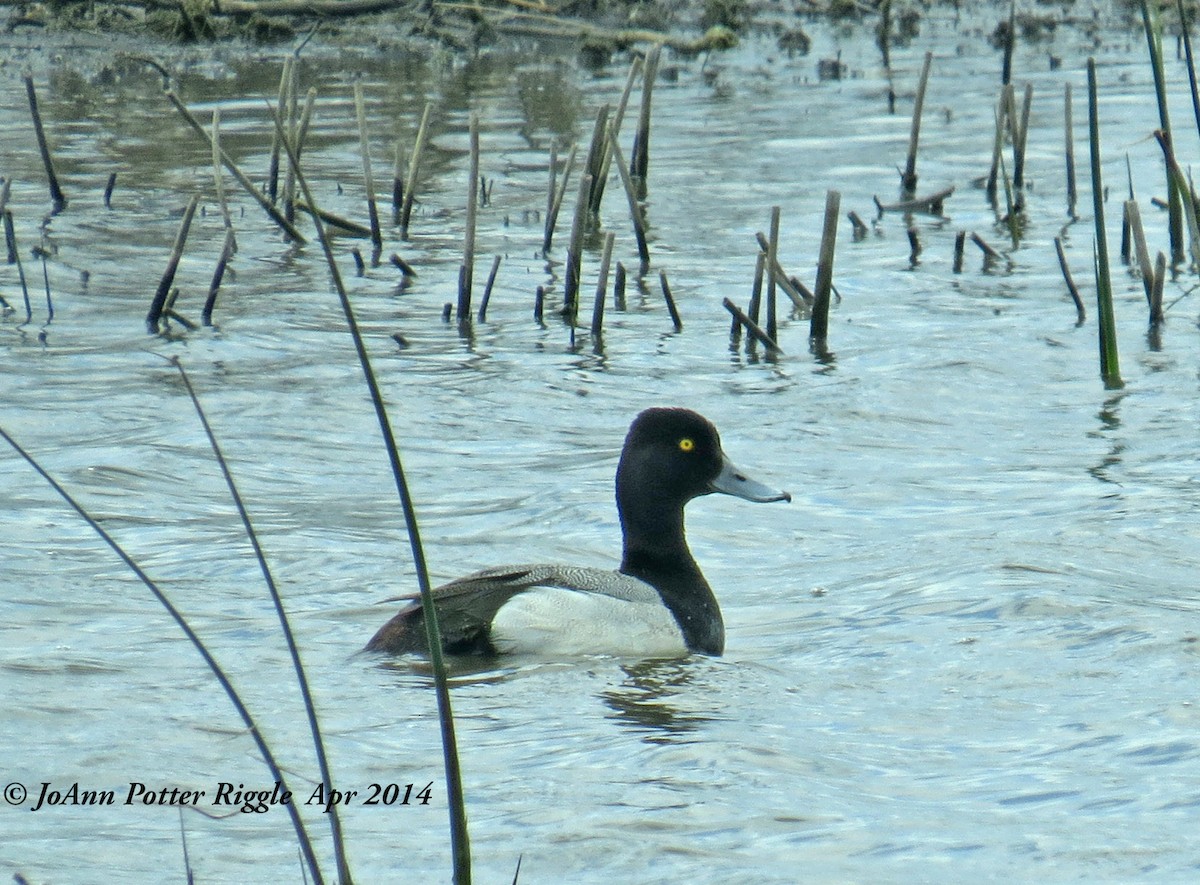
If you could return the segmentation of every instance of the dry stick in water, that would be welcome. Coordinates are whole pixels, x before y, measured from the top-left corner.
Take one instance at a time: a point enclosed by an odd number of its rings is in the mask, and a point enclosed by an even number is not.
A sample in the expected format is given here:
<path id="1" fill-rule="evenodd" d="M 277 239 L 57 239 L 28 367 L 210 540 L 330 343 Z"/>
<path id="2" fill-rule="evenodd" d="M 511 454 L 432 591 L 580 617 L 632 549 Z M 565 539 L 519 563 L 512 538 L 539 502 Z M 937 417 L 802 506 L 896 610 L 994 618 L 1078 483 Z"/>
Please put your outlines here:
<path id="1" fill-rule="evenodd" d="M 626 281 L 627 273 L 623 263 L 618 261 L 616 267 L 614 283 L 614 309 L 621 311 L 626 311 Z"/>
<path id="2" fill-rule="evenodd" d="M 916 171 L 916 161 L 923 105 L 932 62 L 932 52 L 927 51 L 925 57 L 916 93 L 905 169 L 902 175 L 901 186 L 902 192 L 910 196 L 915 194 L 918 178 Z"/>
<path id="3" fill-rule="evenodd" d="M 1069 218 L 1075 219 L 1077 198 L 1073 130 L 1072 98 L 1071 85 L 1068 81 L 1065 85 L 1064 104 L 1065 161 L 1068 211 Z"/>
<path id="4" fill-rule="evenodd" d="M 599 276 L 594 302 L 591 329 L 592 336 L 597 339 L 601 337 L 607 284 L 615 235 L 611 231 L 605 233 Z"/>
<path id="5" fill-rule="evenodd" d="M 662 51 L 662 45 L 660 42 L 650 49 L 647 55 L 644 71 L 642 99 L 639 111 L 639 120 L 630 160 L 630 174 L 637 184 L 638 188 L 637 192 L 640 199 L 644 199 L 647 191 L 647 185 L 649 154 L 649 138 L 652 94 Z"/>
<path id="6" fill-rule="evenodd" d="M 281 119 L 286 119 L 289 93 L 293 83 L 292 72 L 296 63 L 295 56 L 286 56 L 283 62 L 279 85 L 277 101 L 277 112 Z M 277 203 L 281 145 L 279 134 L 273 134 L 272 144 L 267 175 L 267 196 L 272 205 Z"/>
<path id="7" fill-rule="evenodd" d="M 16 242 L 15 228 L 12 210 L 5 209 L 3 214 L 4 228 L 10 263 L 16 264 L 26 310 L 25 322 L 29 322 L 32 318 L 32 310 L 27 281 L 20 255 Z"/>
<path id="8" fill-rule="evenodd" d="M 168 264 L 154 296 L 146 320 L 150 333 L 158 332 L 158 325 L 164 310 L 171 287 L 180 262 L 190 228 L 199 200 L 199 195 L 193 195 L 186 207 Z"/>
<path id="9" fill-rule="evenodd" d="M 545 221 L 543 245 L 543 255 L 547 254 L 550 250 L 556 225 L 577 154 L 578 146 L 572 145 L 568 158 L 565 164 L 562 178 L 555 190 L 555 151 L 551 155 L 551 174 L 547 216 Z"/>
<path id="10" fill-rule="evenodd" d="M 260 206 L 277 225 L 295 242 L 302 244 L 307 241 L 292 224 L 261 194 L 259 190 L 241 171 L 223 148 L 220 153 L 222 163 L 244 189 Z M 181 114 L 193 129 L 206 143 L 212 141 L 209 134 L 173 91 L 169 89 L 164 91 L 164 95 Z"/>
<path id="11" fill-rule="evenodd" d="M 297 157 L 301 157 L 315 106 L 316 90 L 314 86 L 307 91 L 304 108 L 297 125 L 294 120 L 289 123 L 289 136 L 292 140 Z M 296 205 L 295 192 L 295 178 L 293 170 L 289 163 L 287 168 L 284 183 L 283 199 L 285 216 L 289 221 L 294 222 Z M 289 106 L 294 108 L 294 102 Z"/>
<path id="12" fill-rule="evenodd" d="M 631 64 L 625 87 L 616 109 L 610 119 L 607 130 L 613 136 L 619 136 L 630 96 L 638 75 L 641 71 L 642 61 L 641 57 L 635 56 Z M 613 156 L 609 138 L 605 138 L 602 151 L 603 157 L 597 174 L 599 183 L 593 187 L 594 199 L 594 211 L 598 213 L 600 204 L 607 182 Z"/>
<path id="13" fill-rule="evenodd" d="M 676 332 L 682 331 L 683 326 L 671 292 L 665 271 L 660 270 L 660 284 L 664 298 Z"/>
<path id="14" fill-rule="evenodd" d="M 486 318 L 486 313 L 495 281 L 501 262 L 501 255 L 495 255 L 492 264 L 481 300 L 478 315 L 479 322 L 484 322 Z"/>
<path id="15" fill-rule="evenodd" d="M 542 286 L 537 286 L 535 291 L 534 316 L 536 322 L 542 323 L 544 314 L 544 306 L 545 288 Z"/>
<path id="16" fill-rule="evenodd" d="M 579 191 L 568 250 L 562 312 L 569 320 L 573 328 L 578 311 L 578 293 L 580 284 L 584 233 L 587 224 L 588 198 L 592 183 L 591 176 L 586 174 L 581 177 Z"/>
<path id="17" fill-rule="evenodd" d="M 757 253 L 751 296 L 749 302 L 750 318 L 756 318 L 759 311 L 766 261 L 766 253 L 761 250 Z M 735 314 L 731 327 L 731 343 L 736 347 L 741 335 L 743 325 Z M 753 348 L 754 339 L 752 335 L 747 341 L 748 350 Z"/>
<path id="18" fill-rule="evenodd" d="M 1150 313 L 1149 320 L 1152 328 L 1156 328 L 1162 324 L 1165 319 L 1163 311 L 1163 293 L 1167 263 L 1166 255 L 1160 250 L 1157 254 L 1154 270 L 1154 280 L 1150 295 Z"/>
<path id="19" fill-rule="evenodd" d="M 1023 104 L 1016 137 L 1013 144 L 1013 167 L 1012 186 L 1015 194 L 1013 202 L 1015 211 L 1019 212 L 1023 210 L 1024 172 L 1027 138 L 1033 92 L 1033 84 L 1027 84 L 1025 90 Z"/>
<path id="20" fill-rule="evenodd" d="M 590 215 L 598 215 L 605 185 L 602 177 L 605 161 L 608 126 L 610 108 L 606 103 L 598 110 L 584 170 L 592 179 L 592 187 L 588 197 L 588 207 Z"/>
<path id="21" fill-rule="evenodd" d="M 399 226 L 404 196 L 404 180 L 403 176 L 404 156 L 404 149 L 401 141 L 397 139 L 395 150 L 393 169 L 392 198 L 392 225 Z"/>
<path id="22" fill-rule="evenodd" d="M 46 171 L 50 193 L 54 206 L 53 212 L 57 213 L 66 207 L 67 200 L 60 186 L 54 167 L 38 106 L 37 95 L 31 75 L 25 75 L 24 80 L 37 141 L 42 160 Z"/>
<path id="23" fill-rule="evenodd" d="M 828 317 L 832 287 L 833 267 L 837 228 L 837 219 L 840 212 L 840 192 L 831 189 L 827 194 L 823 233 L 820 248 L 810 328 L 810 337 L 822 350 L 828 334 Z"/>
<path id="24" fill-rule="evenodd" d="M 762 344 L 770 350 L 776 353 L 782 353 L 776 342 L 734 303 L 726 296 L 721 303 L 732 315 L 736 324 L 744 326 L 752 339 Z"/>
<path id="25" fill-rule="evenodd" d="M 457 309 L 457 320 L 461 323 L 469 321 L 473 282 L 473 269 L 475 257 L 476 221 L 478 201 L 480 150 L 478 114 L 472 113 L 469 120 L 469 143 L 470 151 L 463 262 L 461 267 Z"/>
<path id="26" fill-rule="evenodd" d="M 778 205 L 771 208 L 766 262 L 767 266 L 773 270 L 767 279 L 766 306 L 766 332 L 771 339 L 777 339 L 776 290 L 776 282 L 777 276 L 773 269 L 779 266 L 778 255 L 778 247 L 781 209 Z"/>
<path id="27" fill-rule="evenodd" d="M 971 232 L 970 237 L 971 241 L 983 251 L 986 258 L 990 260 L 1000 260 L 1004 257 L 992 247 L 976 232 Z"/>
<path id="28" fill-rule="evenodd" d="M 236 241 L 232 234 L 232 219 L 224 186 L 221 167 L 220 128 L 220 107 L 215 107 L 213 111 L 211 132 L 212 158 L 214 181 L 214 187 L 226 232 L 226 249 L 232 242 L 232 248 L 236 252 Z"/>
<path id="29" fill-rule="evenodd" d="M 1004 128 L 1008 120 L 1011 91 L 1011 87 L 1006 85 L 1001 90 L 1001 95 L 995 113 L 992 159 L 985 190 L 989 204 L 995 206 L 997 195 L 997 186 L 1004 139 Z"/>
<path id="30" fill-rule="evenodd" d="M 812 293 L 805 288 L 798 279 L 789 276 L 776 258 L 774 266 L 769 266 L 768 271 L 774 278 L 775 283 L 779 286 L 792 302 L 796 309 L 803 312 L 810 309 L 813 301 Z M 770 252 L 769 239 L 761 231 L 756 233 L 756 240 L 764 257 Z M 757 314 L 752 312 L 751 316 L 757 320 Z"/>
<path id="31" fill-rule="evenodd" d="M 853 235 L 856 240 L 864 238 L 869 232 L 869 228 L 859 215 L 855 211 L 851 210 L 847 216 L 851 223 L 853 228 Z"/>
<path id="32" fill-rule="evenodd" d="M 1140 216 L 1140 211 L 1136 201 L 1131 199 L 1126 201 L 1124 205 L 1124 212 L 1127 219 L 1134 250 L 1138 264 L 1148 305 L 1152 299 L 1152 291 L 1154 284 L 1154 268 L 1151 262 L 1144 232 Z"/>
<path id="33" fill-rule="evenodd" d="M 1074 281 L 1068 265 L 1061 237 L 1056 237 L 1054 241 L 1059 263 L 1064 279 L 1077 311 L 1077 323 L 1082 324 L 1086 318 L 1086 312 L 1082 298 Z"/>
<path id="34" fill-rule="evenodd" d="M 630 171 L 621 152 L 615 132 L 610 131 L 609 138 L 610 149 L 626 194 L 639 254 L 641 274 L 645 274 L 650 267 L 650 257 L 646 235 L 644 216 L 634 185 Z"/>
<path id="35" fill-rule="evenodd" d="M 967 233 L 965 231 L 959 231 L 956 235 L 955 240 L 952 269 L 954 273 L 962 273 L 964 250 Z"/>
<path id="36" fill-rule="evenodd" d="M 109 175 L 104 192 L 103 199 L 103 204 L 106 209 L 111 209 L 111 199 L 115 186 L 118 174 L 114 172 Z"/>
<path id="37" fill-rule="evenodd" d="M 433 106 L 432 102 L 427 102 L 424 108 L 415 141 L 414 149 L 410 160 L 408 172 L 405 182 L 406 191 L 400 220 L 401 238 L 407 240 L 412 208 L 417 187 L 417 180 L 421 157 L 428 139 L 429 123 Z"/>
<path id="38" fill-rule="evenodd" d="M 211 326 L 211 320 L 221 283 L 228 263 L 236 251 L 235 236 L 232 228 L 227 228 L 225 235 L 224 243 L 202 312 L 202 323 L 206 326 Z"/>
<path id="39" fill-rule="evenodd" d="M 364 94 L 361 83 L 355 83 L 354 88 L 354 97 L 359 136 L 359 142 L 368 209 L 371 237 L 377 255 L 382 249 L 382 238 L 374 183 L 371 165 L 366 119 Z"/>

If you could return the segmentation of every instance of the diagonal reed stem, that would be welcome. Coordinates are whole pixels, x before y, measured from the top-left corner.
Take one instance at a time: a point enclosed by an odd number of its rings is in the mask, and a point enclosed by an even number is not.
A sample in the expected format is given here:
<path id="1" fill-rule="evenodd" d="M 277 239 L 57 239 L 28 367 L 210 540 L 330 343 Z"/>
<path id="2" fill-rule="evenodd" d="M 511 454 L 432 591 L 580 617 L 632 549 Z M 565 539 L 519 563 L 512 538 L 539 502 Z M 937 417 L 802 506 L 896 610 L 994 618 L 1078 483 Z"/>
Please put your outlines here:
<path id="1" fill-rule="evenodd" d="M 161 589 L 104 528 L 83 508 L 81 504 L 42 467 L 17 441 L 0 426 L 0 435 L 84 520 L 133 572 L 151 592 L 184 633 L 216 678 L 237 711 L 264 760 L 273 778 L 280 783 L 281 790 L 287 790 L 286 777 L 260 732 L 256 722 L 227 675 L 183 616 Z M 300 844 L 300 848 L 315 883 L 324 883 L 312 843 L 294 802 L 285 804 Z"/>

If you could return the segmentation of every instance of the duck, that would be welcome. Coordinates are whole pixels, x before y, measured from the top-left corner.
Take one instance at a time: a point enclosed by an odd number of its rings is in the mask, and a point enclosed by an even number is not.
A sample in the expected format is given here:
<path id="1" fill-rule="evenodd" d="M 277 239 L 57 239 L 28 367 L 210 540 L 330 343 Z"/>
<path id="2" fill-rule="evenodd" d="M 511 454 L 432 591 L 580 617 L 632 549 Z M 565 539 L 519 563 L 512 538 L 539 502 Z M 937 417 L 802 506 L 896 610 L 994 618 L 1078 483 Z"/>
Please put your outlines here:
<path id="1" fill-rule="evenodd" d="M 432 590 L 444 652 L 449 655 L 495 655 L 526 654 L 562 656 L 601 654 L 617 656 L 678 657 L 693 653 L 720 657 L 725 647 L 725 629 L 718 601 L 690 551 L 685 537 L 684 508 L 692 499 L 717 492 L 758 503 L 791 501 L 791 495 L 750 478 L 724 453 L 716 426 L 694 410 L 657 406 L 640 412 L 631 424 L 621 452 L 615 478 L 616 501 L 623 539 L 623 555 L 617 571 L 573 565 L 530 564 L 492 567 L 446 583 Z M 428 653 L 424 609 L 418 595 L 400 597 L 408 604 L 374 634 L 364 650 L 395 655 Z"/>

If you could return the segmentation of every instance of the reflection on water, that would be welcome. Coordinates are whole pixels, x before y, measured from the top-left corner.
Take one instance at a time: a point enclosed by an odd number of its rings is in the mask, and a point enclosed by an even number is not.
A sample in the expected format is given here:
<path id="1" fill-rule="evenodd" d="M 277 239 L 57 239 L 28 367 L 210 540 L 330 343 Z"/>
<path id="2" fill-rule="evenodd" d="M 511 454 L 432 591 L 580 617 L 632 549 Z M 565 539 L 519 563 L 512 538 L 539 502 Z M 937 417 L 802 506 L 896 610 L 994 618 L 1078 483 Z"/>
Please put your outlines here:
<path id="1" fill-rule="evenodd" d="M 1193 877 L 1199 715 L 1195 695 L 1196 381 L 1184 275 L 1157 341 L 1146 342 L 1140 281 L 1116 275 L 1127 388 L 1102 390 L 1092 318 L 1079 325 L 1052 247 L 1060 235 L 1079 278 L 1090 253 L 1090 224 L 1069 225 L 1061 163 L 1063 83 L 1080 84 L 1086 54 L 1100 53 L 1105 137 L 1128 152 L 1137 194 L 1162 188 L 1144 43 L 1116 30 L 1100 46 L 1067 25 L 1018 53 L 1015 78 L 1034 83 L 1024 238 L 1001 262 L 951 263 L 958 231 L 1006 245 L 1009 232 L 974 181 L 990 161 L 999 58 L 978 39 L 1009 13 L 983 6 L 973 24 L 927 15 L 920 35 L 882 71 L 868 22 L 813 29 L 813 55 L 788 58 L 764 35 L 721 57 L 676 59 L 656 91 L 648 204 L 652 269 L 629 277 L 625 309 L 609 308 L 602 341 L 554 314 L 567 233 L 540 255 L 550 149 L 589 135 L 598 108 L 621 95 L 627 60 L 587 73 L 566 62 L 495 53 L 462 59 L 307 48 L 300 80 L 319 94 L 304 161 L 323 207 L 354 220 L 366 217 L 351 87 L 364 85 L 373 157 L 387 170 L 399 142 L 407 150 L 427 100 L 438 106 L 409 241 L 388 226 L 384 242 L 419 271 L 403 288 L 388 261 L 351 275 L 353 238 L 334 241 L 392 415 L 436 580 L 506 561 L 563 561 L 612 568 L 620 552 L 611 481 L 629 417 L 648 404 L 688 404 L 713 418 L 738 460 L 796 493 L 786 513 L 703 499 L 689 507 L 689 542 L 722 603 L 730 641 L 725 659 L 465 662 L 454 678 L 478 879 L 510 882 L 517 855 L 530 881 L 737 882 L 851 881 L 1136 879 L 1150 869 L 1183 882 Z M 340 785 L 434 783 L 430 806 L 346 808 L 350 860 L 360 881 L 444 880 L 448 865 L 434 696 L 421 666 L 357 654 L 395 605 L 371 604 L 415 589 L 404 530 L 363 386 L 319 249 L 285 244 L 247 196 L 230 190 L 239 245 L 212 327 L 147 338 L 144 319 L 191 193 L 203 195 L 178 277 L 181 312 L 197 314 L 223 241 L 207 146 L 168 108 L 155 70 L 110 50 L 35 51 L 28 35 L 6 35 L 0 81 L 0 157 L 32 305 L 28 323 L 15 265 L 0 265 L 0 293 L 16 310 L 0 318 L 0 422 L 72 489 L 208 636 L 297 780 L 314 777 L 312 753 L 269 603 L 196 419 L 164 356 L 183 360 L 226 452 L 295 625 Z M 8 750 L 7 782 L 269 787 L 241 725 L 171 622 L 24 465 L 0 452 L 0 744 Z M 909 134 L 905 93 L 930 46 L 936 60 L 920 155 L 922 181 L 956 186 L 943 218 L 882 216 L 865 237 L 839 236 L 828 350 L 809 350 L 806 318 L 780 316 L 781 356 L 730 348 L 722 297 L 748 301 L 757 233 L 781 205 L 781 264 L 811 283 L 827 187 L 861 215 L 890 191 Z M 176 808 L 62 808 L 35 813 L 0 805 L 0 863 L 41 883 L 81 869 L 97 879 L 156 883 L 181 849 Z M 272 140 L 263 97 L 277 95 L 280 59 L 231 47 L 169 58 L 180 93 L 201 118 L 220 108 L 224 146 L 261 187 Z M 204 881 L 295 877 L 295 843 L 281 814 L 186 820 L 189 854 Z M 479 278 L 502 255 L 486 323 L 442 323 L 461 259 L 467 117 L 479 113 L 490 202 L 479 208 Z M 16 62 L 33 70 L 69 207 L 52 217 Z M 628 269 L 638 261 L 620 189 L 611 185 L 600 216 Z M 657 283 L 666 270 L 684 322 L 675 333 Z M 814 62 L 840 53 L 849 76 L 820 82 Z M 536 286 L 551 290 L 543 324 L 531 316 Z M 584 258 L 585 293 L 597 275 L 596 236 Z M 1170 67 L 1171 94 L 1187 104 L 1183 70 Z M 1164 219 L 1145 210 L 1149 239 L 1162 241 Z M 920 233 L 920 263 L 910 262 L 909 225 Z M 56 313 L 49 321 L 39 243 Z M 101 197 L 116 172 L 111 210 Z"/>

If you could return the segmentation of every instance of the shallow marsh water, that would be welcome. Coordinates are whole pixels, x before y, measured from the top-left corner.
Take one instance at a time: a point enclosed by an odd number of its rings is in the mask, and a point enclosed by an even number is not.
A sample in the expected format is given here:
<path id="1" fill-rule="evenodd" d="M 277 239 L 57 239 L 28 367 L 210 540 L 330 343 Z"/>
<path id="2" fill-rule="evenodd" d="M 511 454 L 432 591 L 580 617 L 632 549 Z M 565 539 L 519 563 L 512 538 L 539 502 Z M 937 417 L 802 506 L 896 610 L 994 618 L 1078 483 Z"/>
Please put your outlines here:
<path id="1" fill-rule="evenodd" d="M 596 107 L 620 94 L 624 65 L 589 74 L 565 63 L 496 57 L 457 63 L 312 51 L 301 78 L 320 92 L 306 169 L 327 209 L 364 218 L 350 84 L 360 77 L 370 103 L 377 180 L 386 180 L 394 134 L 410 139 L 426 97 L 441 103 L 411 243 L 389 234 L 383 265 L 355 278 L 344 238 L 337 250 L 392 410 L 435 579 L 508 560 L 613 564 L 619 540 L 610 487 L 629 418 L 648 404 L 684 403 L 715 419 L 730 455 L 759 478 L 793 491 L 791 506 L 705 498 L 689 508 L 690 543 L 723 603 L 729 638 L 724 659 L 515 661 L 459 676 L 454 692 L 478 881 L 510 881 L 519 856 L 522 882 L 718 882 L 1194 879 L 1200 863 L 1200 713 L 1197 708 L 1197 341 L 1192 276 L 1167 284 L 1171 307 L 1160 348 L 1148 343 L 1140 281 L 1117 274 L 1124 390 L 1106 392 L 1097 375 L 1094 312 L 1078 327 L 1054 260 L 1052 238 L 1064 230 L 1077 279 L 1085 283 L 1091 250 L 1090 192 L 1080 177 L 1080 222 L 1066 225 L 1061 128 L 1062 83 L 1074 84 L 1079 166 L 1085 168 L 1084 59 L 1099 60 L 1112 253 L 1128 154 L 1154 248 L 1164 247 L 1163 220 L 1147 201 L 1162 190 L 1151 85 L 1140 34 L 1106 31 L 1100 49 L 1072 28 L 1017 53 L 1017 83 L 1034 82 L 1026 237 L 1004 264 L 950 270 L 954 232 L 975 229 L 1000 248 L 1006 235 L 971 180 L 987 171 L 999 60 L 976 32 L 931 18 L 913 46 L 893 52 L 900 111 L 886 114 L 886 79 L 866 30 L 814 30 L 814 55 L 788 59 L 765 37 L 711 59 L 676 59 L 655 93 L 649 204 L 655 266 L 669 273 L 685 327 L 674 334 L 652 275 L 625 313 L 609 310 L 601 352 L 582 333 L 573 349 L 560 322 L 532 323 L 532 289 L 551 280 L 539 251 L 549 140 L 588 136 Z M 221 244 L 207 155 L 159 96 L 157 75 L 98 49 L 53 52 L 9 36 L 0 88 L 0 151 L 35 304 L 27 324 L 13 267 L 0 268 L 2 295 L 18 309 L 0 323 L 2 423 L 88 506 L 189 615 L 231 671 L 305 799 L 316 777 L 302 711 L 254 561 L 169 356 L 185 364 L 226 451 L 288 604 L 318 700 L 337 787 L 361 792 L 343 818 L 357 880 L 449 880 L 441 754 L 427 674 L 356 653 L 395 607 L 377 601 L 416 589 L 401 518 L 357 365 L 317 247 L 287 247 L 231 183 L 240 248 L 211 329 L 149 338 L 142 322 L 189 194 L 206 194 L 181 270 L 182 311 L 195 317 Z M 0 455 L 0 730 L 5 782 L 125 791 L 129 782 L 215 791 L 218 783 L 272 786 L 228 702 L 159 606 L 21 460 Z M 858 243 L 841 227 L 829 360 L 809 356 L 804 321 L 785 323 L 776 361 L 731 352 L 721 296 L 747 300 L 756 232 L 783 206 L 782 263 L 811 282 L 826 188 L 840 189 L 843 210 L 873 216 L 872 194 L 891 200 L 907 141 L 911 90 L 926 47 L 936 51 L 919 166 L 923 192 L 955 184 L 945 220 L 915 217 L 925 251 L 912 267 L 903 217 L 887 215 Z M 37 883 L 184 880 L 178 813 L 157 807 L 31 807 L 0 807 L 0 865 Z M 226 51 L 179 62 L 179 93 L 199 112 L 220 104 L 227 147 L 257 176 L 265 166 L 264 96 L 274 94 L 279 60 Z M 280 809 L 217 820 L 185 814 L 188 852 L 200 882 L 300 878 L 291 826 Z M 505 255 L 487 320 L 465 335 L 439 319 L 458 275 L 468 110 L 479 111 L 492 204 L 480 211 L 480 281 L 493 254 Z M 55 317 L 47 322 L 39 263 L 28 255 L 48 206 L 17 64 L 32 66 L 70 206 L 47 226 Z M 429 806 L 363 806 L 370 783 L 433 784 Z M 625 263 L 637 262 L 623 200 L 614 182 L 603 210 Z M 1181 156 L 1196 157 L 1180 66 L 1170 67 Z M 841 50 L 850 78 L 819 82 L 815 60 Z M 392 250 L 420 273 L 402 292 Z M 111 212 L 99 202 L 109 172 L 120 173 Z M 305 813 L 327 859 L 324 818 Z"/>

